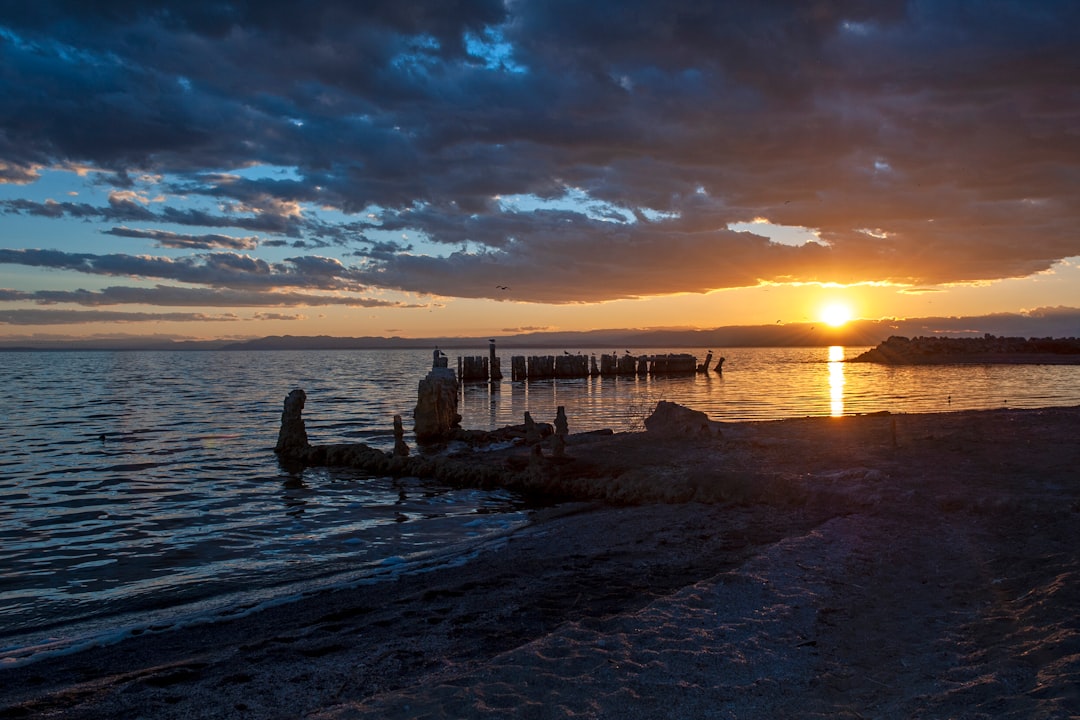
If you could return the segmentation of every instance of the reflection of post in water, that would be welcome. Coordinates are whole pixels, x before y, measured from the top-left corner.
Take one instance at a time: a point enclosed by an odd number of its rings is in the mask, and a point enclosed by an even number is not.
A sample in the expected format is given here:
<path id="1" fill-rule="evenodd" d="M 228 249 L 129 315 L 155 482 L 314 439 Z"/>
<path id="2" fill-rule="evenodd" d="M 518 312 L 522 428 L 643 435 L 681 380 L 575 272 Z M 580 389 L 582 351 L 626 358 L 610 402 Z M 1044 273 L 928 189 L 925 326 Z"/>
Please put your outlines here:
<path id="1" fill-rule="evenodd" d="M 281 499 L 286 509 L 286 514 L 295 518 L 298 518 L 304 514 L 305 508 L 307 501 L 304 496 L 308 488 L 299 474 L 291 474 L 289 478 L 283 483 L 284 491 L 282 494 Z"/>
<path id="2" fill-rule="evenodd" d="M 844 346 L 830 346 L 828 350 L 829 372 L 830 405 L 831 415 L 836 418 L 844 415 Z"/>

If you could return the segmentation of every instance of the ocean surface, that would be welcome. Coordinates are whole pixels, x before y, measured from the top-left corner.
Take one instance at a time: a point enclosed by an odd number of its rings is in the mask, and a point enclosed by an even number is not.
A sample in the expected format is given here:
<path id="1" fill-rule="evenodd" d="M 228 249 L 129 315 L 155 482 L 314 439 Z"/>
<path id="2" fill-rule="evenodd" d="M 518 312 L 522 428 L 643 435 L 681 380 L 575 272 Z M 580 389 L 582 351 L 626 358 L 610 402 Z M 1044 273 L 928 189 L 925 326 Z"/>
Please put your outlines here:
<path id="1" fill-rule="evenodd" d="M 529 511 L 513 493 L 450 489 L 419 477 L 395 481 L 343 469 L 309 469 L 296 476 L 280 468 L 273 453 L 284 397 L 296 386 L 307 391 L 306 426 L 312 443 L 363 442 L 390 450 L 395 413 L 411 428 L 417 384 L 430 367 L 431 351 L 0 352 L 0 381 L 7 392 L 0 424 L 4 445 L 0 463 L 0 668 L 118 638 L 246 612 L 329 588 L 380 581 L 433 566 L 459 562 L 526 521 Z M 565 406 L 572 433 L 596 429 L 638 430 L 659 399 L 681 403 L 722 421 L 853 414 L 881 411 L 916 413 L 955 410 L 1080 404 L 1080 366 L 996 365 L 893 367 L 842 362 L 867 348 L 746 348 L 725 350 L 724 372 L 661 378 L 610 378 L 465 385 L 459 407 L 466 428 L 488 429 L 522 422 L 526 410 L 538 421 L 552 421 L 559 405 Z M 512 354 L 562 354 L 561 349 L 499 352 L 507 378 Z M 704 361 L 705 349 L 637 349 L 634 353 L 691 352 Z M 486 347 L 471 351 L 449 351 L 451 368 L 459 355 L 486 355 Z"/>

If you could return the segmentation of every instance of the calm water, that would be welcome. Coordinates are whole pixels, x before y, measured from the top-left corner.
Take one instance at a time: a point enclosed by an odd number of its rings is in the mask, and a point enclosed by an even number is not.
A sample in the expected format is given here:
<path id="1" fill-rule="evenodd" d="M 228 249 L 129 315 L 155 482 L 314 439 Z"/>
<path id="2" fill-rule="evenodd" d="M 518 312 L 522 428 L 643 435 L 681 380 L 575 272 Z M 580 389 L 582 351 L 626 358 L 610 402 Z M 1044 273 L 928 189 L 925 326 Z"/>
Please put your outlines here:
<path id="1" fill-rule="evenodd" d="M 278 467 L 273 451 L 283 400 L 290 389 L 301 386 L 309 394 L 305 417 L 310 438 L 316 443 L 360 441 L 390 449 L 392 416 L 400 413 L 409 428 L 417 383 L 431 365 L 427 351 L 266 351 L 262 352 L 126 352 L 0 353 L 0 376 L 7 398 L 0 426 L 5 443 L 0 472 L 0 667 L 94 639 L 105 639 L 278 602 L 319 587 L 373 581 L 429 564 L 459 561 L 478 544 L 526 521 L 526 512 L 511 493 L 452 490 L 417 478 L 396 482 L 345 470 L 314 469 L 293 477 Z M 865 348 L 727 349 L 724 375 L 709 373 L 689 377 L 590 379 L 465 386 L 460 407 L 465 428 L 492 428 L 521 422 L 526 409 L 539 421 L 552 421 L 558 404 L 566 407 L 572 432 L 603 428 L 637 430 L 658 399 L 683 403 L 720 420 L 763 420 L 795 416 L 1080 404 L 1080 366 L 951 366 L 896 368 L 838 362 Z M 508 372 L 511 351 L 499 353 Z"/>

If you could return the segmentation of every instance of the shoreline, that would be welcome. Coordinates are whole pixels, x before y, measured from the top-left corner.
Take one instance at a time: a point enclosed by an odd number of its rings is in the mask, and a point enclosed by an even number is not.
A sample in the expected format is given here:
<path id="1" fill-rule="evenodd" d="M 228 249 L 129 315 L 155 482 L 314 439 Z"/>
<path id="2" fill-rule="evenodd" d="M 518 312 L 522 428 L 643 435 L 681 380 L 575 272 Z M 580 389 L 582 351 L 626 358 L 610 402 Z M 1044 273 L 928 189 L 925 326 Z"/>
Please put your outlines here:
<path id="1" fill-rule="evenodd" d="M 461 567 L 437 569 L 384 584 L 324 593 L 235 620 L 147 636 L 0 671 L 0 717 L 100 718 L 122 716 L 227 718 L 500 717 L 513 711 L 524 717 L 616 717 L 699 716 L 707 710 L 717 717 L 1057 716 L 1080 712 L 1080 634 L 1074 622 L 1080 610 L 1080 483 L 1076 480 L 1080 407 L 720 423 L 721 437 L 656 439 L 647 432 L 596 437 L 567 445 L 568 454 L 591 462 L 605 501 L 536 510 L 533 521 Z"/>

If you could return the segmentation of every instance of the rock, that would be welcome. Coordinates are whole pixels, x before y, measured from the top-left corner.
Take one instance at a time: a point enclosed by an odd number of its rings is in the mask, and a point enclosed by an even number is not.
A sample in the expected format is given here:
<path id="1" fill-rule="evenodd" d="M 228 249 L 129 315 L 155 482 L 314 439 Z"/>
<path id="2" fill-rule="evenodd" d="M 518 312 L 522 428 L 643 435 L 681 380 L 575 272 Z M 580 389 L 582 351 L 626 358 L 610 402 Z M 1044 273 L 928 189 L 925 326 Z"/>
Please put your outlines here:
<path id="1" fill-rule="evenodd" d="M 679 437 L 696 436 L 709 437 L 721 435 L 719 423 L 709 420 L 706 414 L 668 401 L 660 401 L 651 415 L 644 422 L 646 429 L 650 434 L 669 437 Z"/>
<path id="2" fill-rule="evenodd" d="M 557 406 L 557 413 L 554 421 L 555 435 L 565 436 L 569 434 L 568 422 L 565 410 L 565 406 Z"/>
<path id="3" fill-rule="evenodd" d="M 564 406 L 558 406 L 556 417 L 554 423 L 554 434 L 552 438 L 552 445 L 553 455 L 558 458 L 565 457 L 566 436 L 568 435 L 568 423 Z"/>
<path id="4" fill-rule="evenodd" d="M 310 447 L 302 414 L 306 400 L 306 393 L 301 389 L 293 389 L 285 399 L 278 439 L 275 452 L 280 455 L 288 457 L 303 454 Z"/>
<path id="5" fill-rule="evenodd" d="M 530 412 L 526 411 L 524 417 L 525 441 L 527 445 L 534 445 L 540 442 L 542 438 L 540 431 Z"/>
<path id="6" fill-rule="evenodd" d="M 447 439 L 460 428 L 461 416 L 457 411 L 458 405 L 458 385 L 456 376 L 453 370 L 445 367 L 436 367 L 431 370 L 426 377 L 419 382 L 417 404 L 414 411 L 415 431 L 418 442 L 437 442 Z"/>
<path id="7" fill-rule="evenodd" d="M 393 424 L 394 430 L 395 444 L 393 454 L 396 457 L 407 457 L 410 452 L 408 445 L 404 442 L 404 433 L 401 415 L 395 415 Z"/>

